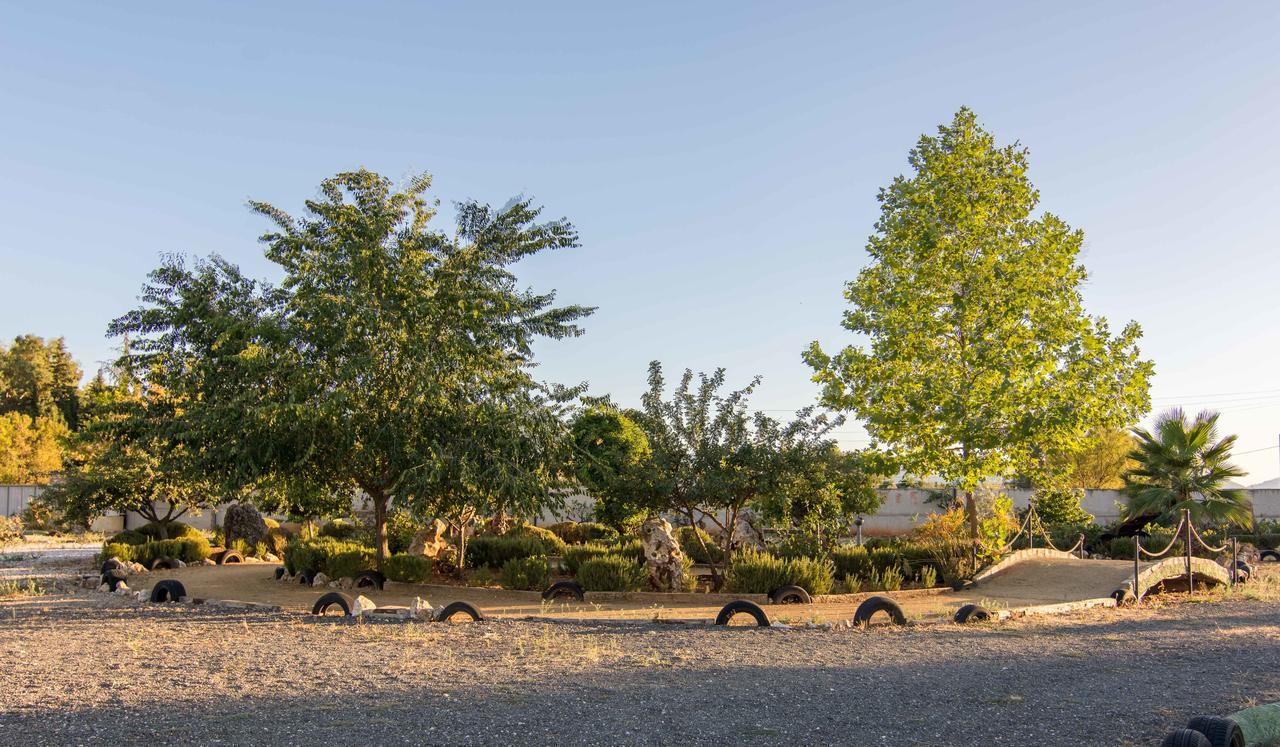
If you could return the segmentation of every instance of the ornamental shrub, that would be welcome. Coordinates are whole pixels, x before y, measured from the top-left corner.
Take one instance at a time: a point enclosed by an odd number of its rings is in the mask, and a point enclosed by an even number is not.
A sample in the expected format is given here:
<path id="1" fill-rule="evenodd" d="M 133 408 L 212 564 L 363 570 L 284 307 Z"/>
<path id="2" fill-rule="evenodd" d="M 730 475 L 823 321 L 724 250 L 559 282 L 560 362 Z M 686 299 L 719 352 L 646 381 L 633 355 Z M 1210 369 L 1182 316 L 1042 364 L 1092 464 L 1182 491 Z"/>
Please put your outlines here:
<path id="1" fill-rule="evenodd" d="M 566 521 L 547 527 L 568 544 L 580 544 L 596 542 L 608 543 L 617 541 L 620 535 L 618 531 L 606 525 L 595 522 L 580 522 Z"/>
<path id="2" fill-rule="evenodd" d="M 426 523 L 415 518 L 407 510 L 400 508 L 393 508 L 387 515 L 386 526 L 389 550 L 393 554 L 405 553 L 411 545 L 415 536 L 426 527 Z"/>
<path id="3" fill-rule="evenodd" d="M 110 537 L 106 542 L 108 544 L 140 545 L 150 541 L 151 538 L 139 531 L 135 530 L 124 530 Z"/>
<path id="4" fill-rule="evenodd" d="M 312 540 L 295 541 L 289 544 L 285 552 L 284 559 L 286 570 L 293 575 L 302 571 L 321 572 L 333 579 L 353 576 L 357 571 L 373 569 L 375 562 L 375 553 L 371 547 L 354 542 L 341 540 L 331 537 L 319 537 Z"/>
<path id="5" fill-rule="evenodd" d="M 624 556 L 632 559 L 638 564 L 643 564 L 645 560 L 643 545 L 640 539 L 635 539 L 621 540 L 618 542 L 610 545 L 610 553 L 616 555 Z"/>
<path id="6" fill-rule="evenodd" d="M 478 535 L 470 539 L 466 544 L 466 553 L 465 566 L 473 568 L 500 568 L 510 559 L 547 555 L 545 544 L 538 538 L 508 534 L 500 536 L 488 535 Z"/>
<path id="7" fill-rule="evenodd" d="M 111 558 L 116 558 L 125 562 L 134 562 L 134 552 L 137 545 L 126 543 L 117 543 L 109 541 L 104 544 L 103 549 L 99 557 L 99 563 Z"/>
<path id="8" fill-rule="evenodd" d="M 503 537 L 519 537 L 533 539 L 541 543 L 543 552 L 539 554 L 551 556 L 562 556 L 567 548 L 566 542 L 551 530 L 527 524 L 520 524 L 506 533 Z"/>
<path id="9" fill-rule="evenodd" d="M 404 583 L 424 583 L 430 578 L 432 571 L 432 559 L 417 555 L 397 554 L 388 558 L 384 565 L 384 571 L 387 578 L 392 581 Z"/>
<path id="10" fill-rule="evenodd" d="M 177 539 L 191 537 L 199 537 L 204 538 L 204 533 L 182 522 L 175 521 L 169 523 L 167 527 L 168 539 Z M 160 539 L 160 525 L 154 522 L 150 522 L 141 527 L 137 531 L 151 540 Z"/>
<path id="11" fill-rule="evenodd" d="M 705 530 L 694 526 L 681 526 L 676 531 L 676 538 L 684 554 L 696 563 L 701 564 L 721 563 L 723 559 L 723 551 L 715 542 Z M 705 550 L 701 542 L 706 544 Z"/>
<path id="12" fill-rule="evenodd" d="M 638 591 L 647 580 L 647 573 L 630 557 L 615 555 L 606 555 L 587 560 L 580 565 L 577 575 L 577 581 L 587 591 Z"/>
<path id="13" fill-rule="evenodd" d="M 751 550 L 741 550 L 733 558 L 727 577 L 726 589 L 732 593 L 769 593 L 782 586 L 796 585 L 815 595 L 829 593 L 834 585 L 836 568 L 834 562 L 828 559 L 797 558 L 781 559 L 766 552 Z"/>
<path id="14" fill-rule="evenodd" d="M 535 557 L 515 558 L 509 560 L 502 566 L 499 576 L 501 585 L 506 589 L 532 591 L 545 589 L 548 585 L 551 576 L 547 558 L 543 556 L 533 556 Z"/>
<path id="15" fill-rule="evenodd" d="M 573 545 L 566 550 L 564 558 L 570 573 L 576 575 L 583 562 L 610 554 L 610 548 L 604 544 L 596 543 Z"/>
<path id="16" fill-rule="evenodd" d="M 355 523 L 347 519 L 334 519 L 327 523 L 320 529 L 318 533 L 320 537 L 326 537 L 346 541 L 354 540 L 361 531 L 361 527 Z"/>

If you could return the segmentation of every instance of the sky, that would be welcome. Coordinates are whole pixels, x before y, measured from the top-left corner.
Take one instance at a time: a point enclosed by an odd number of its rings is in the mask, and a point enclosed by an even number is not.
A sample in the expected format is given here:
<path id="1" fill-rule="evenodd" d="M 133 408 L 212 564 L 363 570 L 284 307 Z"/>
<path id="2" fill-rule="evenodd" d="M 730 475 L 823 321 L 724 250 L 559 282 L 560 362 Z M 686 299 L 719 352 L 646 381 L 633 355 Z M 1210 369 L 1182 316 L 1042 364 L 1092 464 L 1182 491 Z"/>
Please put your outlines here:
<path id="1" fill-rule="evenodd" d="M 764 377 L 752 404 L 777 415 L 814 403 L 817 391 L 799 354 L 814 339 L 830 350 L 856 341 L 840 325 L 843 286 L 866 263 L 865 244 L 878 214 L 877 191 L 907 169 L 907 153 L 916 141 L 968 105 L 999 141 L 1025 144 L 1043 207 L 1085 232 L 1086 308 L 1118 328 L 1130 319 L 1143 325 L 1142 353 L 1155 361 L 1154 408 L 1220 409 L 1222 429 L 1239 435 L 1237 458 L 1251 484 L 1280 475 L 1280 355 L 1276 346 L 1280 168 L 1280 5 L 1268 2 L 1050 3 L 323 3 L 0 3 L 0 341 L 25 333 L 64 338 L 87 372 L 112 357 L 117 341 L 104 337 L 108 321 L 135 306 L 141 284 L 162 253 L 221 254 L 260 278 L 278 278 L 257 239 L 268 227 L 244 205 L 260 199 L 296 213 L 328 175 L 365 166 L 399 181 L 429 171 L 446 227 L 455 201 L 473 199 L 498 205 L 523 194 L 577 225 L 583 245 L 520 263 L 520 280 L 567 302 L 598 306 L 584 336 L 539 346 L 540 376 L 636 403 L 652 359 L 671 373 L 725 367 L 733 385 Z M 837 435 L 850 448 L 866 444 L 866 433 L 851 421 Z"/>

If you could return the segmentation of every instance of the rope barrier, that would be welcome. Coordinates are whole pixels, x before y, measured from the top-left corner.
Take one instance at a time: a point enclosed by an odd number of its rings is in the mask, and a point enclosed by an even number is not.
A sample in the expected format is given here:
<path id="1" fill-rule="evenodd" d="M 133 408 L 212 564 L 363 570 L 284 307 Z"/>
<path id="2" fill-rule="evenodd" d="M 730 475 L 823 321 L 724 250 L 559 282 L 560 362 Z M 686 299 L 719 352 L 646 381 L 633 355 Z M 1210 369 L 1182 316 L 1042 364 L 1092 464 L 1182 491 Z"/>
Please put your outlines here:
<path id="1" fill-rule="evenodd" d="M 1228 549 L 1229 545 L 1225 543 L 1220 547 L 1212 547 L 1203 539 L 1193 525 L 1191 527 L 1191 531 L 1195 539 L 1206 551 L 1215 553 L 1222 552 Z"/>
<path id="2" fill-rule="evenodd" d="M 1186 520 L 1185 515 L 1174 531 L 1173 537 L 1167 546 L 1158 553 L 1154 553 L 1141 547 L 1141 538 L 1135 535 L 1135 546 L 1139 552 L 1151 558 L 1158 558 L 1168 553 L 1180 539 L 1180 533 L 1184 526 Z"/>

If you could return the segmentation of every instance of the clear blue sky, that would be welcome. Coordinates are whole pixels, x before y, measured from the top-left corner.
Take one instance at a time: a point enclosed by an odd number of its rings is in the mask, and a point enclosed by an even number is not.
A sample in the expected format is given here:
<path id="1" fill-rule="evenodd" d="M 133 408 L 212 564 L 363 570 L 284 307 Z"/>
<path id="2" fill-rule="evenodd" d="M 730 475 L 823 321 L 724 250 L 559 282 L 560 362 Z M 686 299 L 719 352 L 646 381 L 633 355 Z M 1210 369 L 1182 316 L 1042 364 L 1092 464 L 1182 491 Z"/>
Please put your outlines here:
<path id="1" fill-rule="evenodd" d="M 256 239 L 266 226 L 243 207 L 249 197 L 297 210 L 325 176 L 361 165 L 397 178 L 426 169 L 445 203 L 469 197 L 496 203 L 524 192 L 581 228 L 582 248 L 526 262 L 521 276 L 537 288 L 559 288 L 561 300 L 600 306 L 583 338 L 542 346 L 543 375 L 632 402 L 639 397 L 648 360 L 661 359 L 670 369 L 726 367 L 734 384 L 762 373 L 759 408 L 795 409 L 816 395 L 799 352 L 813 338 L 832 348 L 850 340 L 839 326 L 842 286 L 865 262 L 863 247 L 877 214 L 876 190 L 906 168 L 906 153 L 916 140 L 968 104 L 1001 140 L 1026 143 L 1043 206 L 1085 231 L 1090 312 L 1144 325 L 1144 352 L 1157 361 L 1156 404 L 1219 405 L 1253 483 L 1280 473 L 1280 358 L 1276 347 L 1280 154 L 1280 7 L 1273 3 L 844 3 L 557 4 L 205 3 L 150 5 L 2 2 L 0 17 L 0 340 L 22 333 L 65 337 L 87 371 L 112 355 L 105 323 L 134 304 L 141 282 L 161 252 L 220 253 L 258 275 L 271 276 Z M 851 447 L 866 437 L 853 423 L 841 434 Z"/>

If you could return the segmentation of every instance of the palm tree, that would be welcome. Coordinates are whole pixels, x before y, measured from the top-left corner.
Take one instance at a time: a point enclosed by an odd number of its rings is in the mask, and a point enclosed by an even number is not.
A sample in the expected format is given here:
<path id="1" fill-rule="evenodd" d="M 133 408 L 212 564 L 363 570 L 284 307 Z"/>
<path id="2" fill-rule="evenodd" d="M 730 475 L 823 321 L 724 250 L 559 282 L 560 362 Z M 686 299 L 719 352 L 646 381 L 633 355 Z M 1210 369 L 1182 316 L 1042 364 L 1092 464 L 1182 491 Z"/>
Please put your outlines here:
<path id="1" fill-rule="evenodd" d="M 1180 509 L 1190 509 L 1192 520 L 1198 523 L 1233 524 L 1246 528 L 1252 521 L 1252 508 L 1247 494 L 1240 490 L 1227 487 L 1228 480 L 1246 474 L 1228 461 L 1237 437 L 1232 435 L 1219 439 L 1217 429 L 1218 412 L 1202 411 L 1191 421 L 1179 407 L 1159 415 L 1151 431 L 1138 428 L 1132 429 L 1138 444 L 1129 456 L 1137 464 L 1125 476 L 1125 490 L 1130 496 L 1128 524 L 1143 516 L 1151 520 Z"/>

